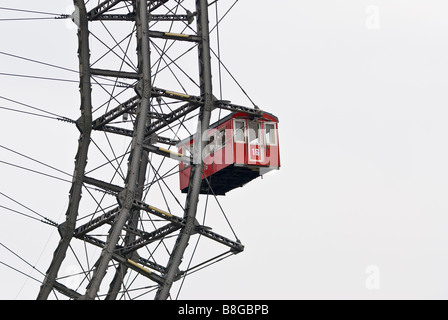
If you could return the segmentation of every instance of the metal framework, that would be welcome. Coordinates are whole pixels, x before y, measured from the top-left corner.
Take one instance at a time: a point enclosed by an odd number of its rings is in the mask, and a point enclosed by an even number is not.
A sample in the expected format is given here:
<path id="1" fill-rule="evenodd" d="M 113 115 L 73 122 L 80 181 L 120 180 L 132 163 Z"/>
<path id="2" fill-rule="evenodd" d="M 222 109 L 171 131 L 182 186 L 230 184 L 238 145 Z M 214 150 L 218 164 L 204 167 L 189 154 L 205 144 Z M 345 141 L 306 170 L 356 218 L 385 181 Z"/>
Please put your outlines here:
<path id="1" fill-rule="evenodd" d="M 182 261 L 193 235 L 213 240 L 221 250 L 216 256 L 204 258 L 198 267 L 244 251 L 244 247 L 237 238 L 231 239 L 215 232 L 198 222 L 198 206 L 203 164 L 201 157 L 204 140 L 198 138 L 191 156 L 192 170 L 189 189 L 183 204 L 170 187 L 171 179 L 176 179 L 177 161 L 172 162 L 172 148 L 184 133 L 195 132 L 200 138 L 209 127 L 213 110 L 226 110 L 260 114 L 261 110 L 235 105 L 215 98 L 213 94 L 212 69 L 212 57 L 207 0 L 176 1 L 160 0 L 104 0 L 87 10 L 84 0 L 74 0 L 75 10 L 73 18 L 78 27 L 81 116 L 76 122 L 79 137 L 68 207 L 65 221 L 59 225 L 60 238 L 37 298 L 42 299 L 66 297 L 73 299 L 124 299 L 145 298 L 164 299 L 175 298 L 171 293 L 173 283 L 184 278 L 193 268 L 181 271 Z M 198 65 L 197 77 L 193 76 L 192 61 Z M 186 160 L 186 155 L 178 155 L 177 160 Z M 168 150 L 156 145 L 165 144 Z M 175 88 L 162 87 L 175 84 Z"/>

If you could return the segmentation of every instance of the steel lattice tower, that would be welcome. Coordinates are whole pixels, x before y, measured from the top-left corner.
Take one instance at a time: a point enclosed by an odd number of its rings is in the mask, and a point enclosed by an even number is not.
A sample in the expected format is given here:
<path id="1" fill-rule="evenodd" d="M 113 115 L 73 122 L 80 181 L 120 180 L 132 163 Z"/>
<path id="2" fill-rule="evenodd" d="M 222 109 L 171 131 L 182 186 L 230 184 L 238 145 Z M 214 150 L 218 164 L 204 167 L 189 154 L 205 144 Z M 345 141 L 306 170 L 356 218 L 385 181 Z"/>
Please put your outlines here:
<path id="1" fill-rule="evenodd" d="M 197 215 L 203 162 L 201 158 L 204 141 L 197 143 L 188 159 L 192 164 L 190 187 L 183 203 L 177 198 L 167 199 L 171 193 L 168 179 L 173 177 L 172 147 L 176 145 L 182 132 L 195 133 L 198 138 L 207 130 L 214 110 L 240 111 L 257 114 L 259 110 L 231 104 L 226 101 L 216 99 L 213 95 L 208 0 L 175 1 L 161 0 L 103 0 L 88 11 L 84 0 L 74 0 L 75 10 L 72 18 L 78 27 L 81 116 L 76 122 L 79 138 L 66 218 L 58 227 L 60 238 L 37 299 L 47 299 L 52 295 L 78 299 L 131 299 L 139 297 L 161 299 L 168 299 L 174 282 L 185 277 L 186 271 L 179 270 L 192 235 L 204 237 L 225 250 L 204 263 L 242 252 L 244 247 L 237 238 L 233 240 L 214 232 L 198 222 Z M 153 190 L 166 189 L 168 196 L 152 194 Z M 187 155 L 176 155 L 184 162 Z"/>

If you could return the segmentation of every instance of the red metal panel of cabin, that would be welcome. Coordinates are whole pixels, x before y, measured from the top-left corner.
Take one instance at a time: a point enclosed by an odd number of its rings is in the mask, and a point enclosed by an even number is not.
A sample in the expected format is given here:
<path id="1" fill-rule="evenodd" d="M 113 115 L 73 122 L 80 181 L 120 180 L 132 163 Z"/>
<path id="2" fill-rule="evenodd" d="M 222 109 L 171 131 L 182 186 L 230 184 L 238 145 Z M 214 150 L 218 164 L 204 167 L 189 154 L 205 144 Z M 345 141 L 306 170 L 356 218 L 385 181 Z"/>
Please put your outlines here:
<path id="1" fill-rule="evenodd" d="M 189 183 L 189 179 L 191 172 L 191 166 L 188 164 L 181 162 L 180 161 L 179 168 L 180 172 L 179 173 L 180 185 L 180 189 L 182 190 L 188 187 Z M 185 156 L 187 156 L 186 150 L 186 145 L 184 145 L 179 147 L 178 151 Z"/>
<path id="2" fill-rule="evenodd" d="M 278 126 L 278 122 L 277 118 L 269 114 L 264 114 L 263 117 L 254 119 L 243 113 L 234 113 L 222 123 L 214 126 L 208 131 L 208 140 L 205 144 L 202 156 L 204 161 L 203 172 L 203 178 L 208 177 L 231 165 L 259 168 L 264 167 L 279 168 L 280 164 Z M 182 191 L 188 188 L 191 171 L 191 166 L 182 162 L 180 165 L 180 187 Z M 188 156 L 191 154 L 185 154 L 185 146 L 193 143 L 193 138 L 185 142 L 185 144 L 179 147 L 179 152 Z"/>
<path id="3" fill-rule="evenodd" d="M 265 121 L 263 127 L 263 131 L 265 142 L 265 149 L 267 161 L 266 165 L 273 167 L 279 168 L 280 166 L 279 140 L 278 129 L 278 123 L 271 121 Z"/>
<path id="4" fill-rule="evenodd" d="M 270 166 L 275 167 L 280 167 L 279 152 L 278 129 L 278 119 L 266 113 L 262 118 L 252 120 L 243 114 L 237 114 L 233 122 L 234 134 L 234 162 L 238 165 L 246 165 L 258 167 Z"/>
<path id="5" fill-rule="evenodd" d="M 231 132 L 231 120 L 227 120 L 215 128 L 210 129 L 208 133 L 209 139 L 213 138 L 213 145 L 211 149 L 207 144 L 203 151 L 204 166 L 203 167 L 203 176 L 208 177 L 213 174 L 223 169 L 228 166 L 233 164 L 233 146 Z"/>
<path id="6" fill-rule="evenodd" d="M 202 179 L 206 178 L 230 165 L 233 165 L 234 156 L 233 155 L 233 138 L 231 126 L 232 121 L 231 119 L 224 122 L 216 127 L 209 130 L 208 133 L 209 138 L 213 136 L 214 142 L 212 147 L 206 143 L 203 151 L 202 158 L 204 162 L 203 169 L 203 174 Z M 182 190 L 188 187 L 191 171 L 191 166 L 185 163 L 180 163 L 179 167 L 180 171 L 180 189 Z M 179 146 L 179 153 L 186 155 L 186 149 L 190 148 L 191 152 L 193 147 L 191 144 L 194 142 L 192 138 L 183 145 Z"/>
<path id="7" fill-rule="evenodd" d="M 268 161 L 266 156 L 265 141 L 263 131 L 263 121 L 248 121 L 247 124 L 247 165 L 263 166 L 267 165 Z"/>
<path id="8" fill-rule="evenodd" d="M 247 119 L 242 118 L 238 118 L 234 117 L 236 118 L 232 121 L 232 135 L 233 139 L 232 140 L 234 159 L 234 163 L 237 165 L 243 165 L 247 164 L 247 139 L 246 135 L 247 125 Z"/>

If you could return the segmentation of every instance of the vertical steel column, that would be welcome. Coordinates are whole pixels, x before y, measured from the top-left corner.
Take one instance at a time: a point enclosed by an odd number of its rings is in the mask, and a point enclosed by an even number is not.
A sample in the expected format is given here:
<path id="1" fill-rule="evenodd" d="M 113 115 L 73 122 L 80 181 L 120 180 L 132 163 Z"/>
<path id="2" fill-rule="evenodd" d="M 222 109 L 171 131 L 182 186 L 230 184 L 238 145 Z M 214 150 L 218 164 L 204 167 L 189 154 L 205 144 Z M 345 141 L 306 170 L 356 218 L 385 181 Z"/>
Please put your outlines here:
<path id="1" fill-rule="evenodd" d="M 126 275 L 129 268 L 124 264 L 120 264 L 116 269 L 114 277 L 110 284 L 108 293 L 105 300 L 115 300 L 117 297 L 121 287 L 123 283 L 124 276 Z M 141 158 L 139 173 L 139 179 L 137 191 L 136 195 L 136 199 L 142 199 L 145 180 L 149 161 L 148 160 L 148 151 L 143 151 Z M 138 224 L 138 219 L 140 215 L 140 210 L 136 209 L 133 209 L 127 222 L 128 226 L 132 229 L 136 229 Z M 135 241 L 136 237 L 136 234 L 128 231 L 124 239 L 124 244 L 125 246 Z M 138 254 L 134 252 L 126 256 L 126 258 L 130 258 L 135 261 L 138 260 Z M 136 256 L 133 258 L 131 257 Z"/>
<path id="2" fill-rule="evenodd" d="M 127 265 L 121 264 L 116 268 L 114 277 L 110 284 L 107 296 L 106 296 L 105 300 L 115 300 L 117 297 L 123 282 L 124 277 L 129 269 Z M 141 156 L 138 185 L 136 195 L 136 200 L 141 200 L 143 196 L 145 180 L 149 161 L 148 160 L 149 151 L 143 151 Z M 137 34 L 138 47 L 137 50 L 139 74 L 143 75 L 145 71 L 144 68 L 147 67 L 144 61 L 147 52 L 142 52 L 140 42 L 144 40 L 141 35 Z M 140 210 L 136 209 L 133 209 L 127 222 L 131 229 L 136 229 L 137 227 Z M 125 245 L 133 242 L 136 238 L 136 234 L 132 232 L 128 232 L 125 237 L 124 242 Z M 138 257 L 131 258 L 137 255 L 136 251 L 126 257 L 134 260 L 138 260 Z M 149 126 L 151 122 L 150 118 L 147 116 L 145 127 Z M 136 19 L 137 26 L 139 24 L 140 16 L 137 14 Z M 135 8 L 135 12 L 138 12 L 138 8 Z M 149 25 L 149 20 L 145 23 Z M 135 1 L 132 5 L 136 6 Z"/>
<path id="3" fill-rule="evenodd" d="M 74 6 L 79 12 L 78 33 L 79 48 L 78 51 L 80 76 L 81 112 L 81 116 L 77 122 L 77 126 L 80 132 L 80 137 L 78 143 L 78 149 L 75 161 L 75 166 L 72 183 L 69 195 L 69 203 L 66 215 L 66 221 L 60 225 L 59 230 L 61 238 L 57 247 L 53 255 L 53 258 L 40 289 L 37 299 L 42 300 L 47 299 L 53 287 L 53 285 L 65 256 L 74 232 L 77 217 L 82 194 L 82 187 L 85 171 L 92 127 L 92 103 L 91 96 L 90 65 L 89 32 L 86 8 L 83 0 L 74 0 Z"/>
<path id="4" fill-rule="evenodd" d="M 145 135 L 146 122 L 149 111 L 151 91 L 151 76 L 150 53 L 148 29 L 148 11 L 147 0 L 136 0 L 137 33 L 138 43 L 137 51 L 141 52 L 140 70 L 142 70 L 141 79 L 143 89 L 140 104 L 137 110 L 137 116 L 132 143 L 131 151 L 125 188 L 118 197 L 121 208 L 120 212 L 111 229 L 105 246 L 102 252 L 86 293 L 85 299 L 94 299 L 96 296 L 103 278 L 107 272 L 108 265 L 111 260 L 124 225 L 131 216 L 133 202 L 138 192 L 142 154 Z"/>
<path id="5" fill-rule="evenodd" d="M 184 214 L 186 221 L 186 226 L 181 231 L 179 235 L 167 266 L 167 272 L 164 278 L 164 282 L 159 289 L 156 295 L 155 299 L 160 300 L 164 300 L 168 298 L 172 284 L 177 274 L 190 238 L 194 230 L 201 183 L 203 166 L 202 151 L 204 146 L 203 135 L 208 129 L 210 124 L 211 113 L 213 106 L 212 79 L 211 64 L 209 28 L 208 5 L 207 0 L 196 0 L 197 22 L 198 35 L 201 39 L 198 47 L 199 61 L 200 83 L 201 96 L 203 97 L 205 102 L 200 111 L 195 143 L 194 150 L 194 162 L 190 177 L 190 186 L 187 196 Z"/>
<path id="6" fill-rule="evenodd" d="M 117 297 L 121 287 L 123 283 L 124 276 L 126 275 L 128 270 L 128 266 L 124 264 L 120 264 L 115 271 L 115 275 L 113 279 L 110 284 L 108 293 L 105 300 L 115 300 Z M 149 161 L 148 160 L 148 151 L 143 151 L 141 158 L 139 173 L 139 179 L 137 191 L 136 195 L 136 199 L 141 200 L 143 195 L 144 189 L 144 185 Z M 136 209 L 133 209 L 128 220 L 128 226 L 132 229 L 136 229 L 138 224 L 138 219 L 140 215 L 140 210 Z M 132 232 L 128 232 L 125 237 L 124 242 L 125 246 L 133 242 L 136 238 L 136 234 Z M 134 252 L 126 256 L 126 258 L 130 258 L 135 261 L 138 260 L 138 254 Z M 148 118 L 147 125 L 149 125 L 150 121 Z"/>

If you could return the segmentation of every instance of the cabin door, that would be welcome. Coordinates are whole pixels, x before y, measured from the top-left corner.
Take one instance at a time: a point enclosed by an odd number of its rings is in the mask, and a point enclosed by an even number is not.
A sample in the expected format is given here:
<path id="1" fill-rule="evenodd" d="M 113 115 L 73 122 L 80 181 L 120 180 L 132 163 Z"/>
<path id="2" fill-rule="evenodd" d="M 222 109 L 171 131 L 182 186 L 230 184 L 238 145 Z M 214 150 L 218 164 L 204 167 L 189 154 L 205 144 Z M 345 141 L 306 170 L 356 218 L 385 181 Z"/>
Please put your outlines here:
<path id="1" fill-rule="evenodd" d="M 262 123 L 254 121 L 248 121 L 248 164 L 251 165 L 263 164 L 265 161 L 265 145 L 264 138 L 262 132 Z"/>

